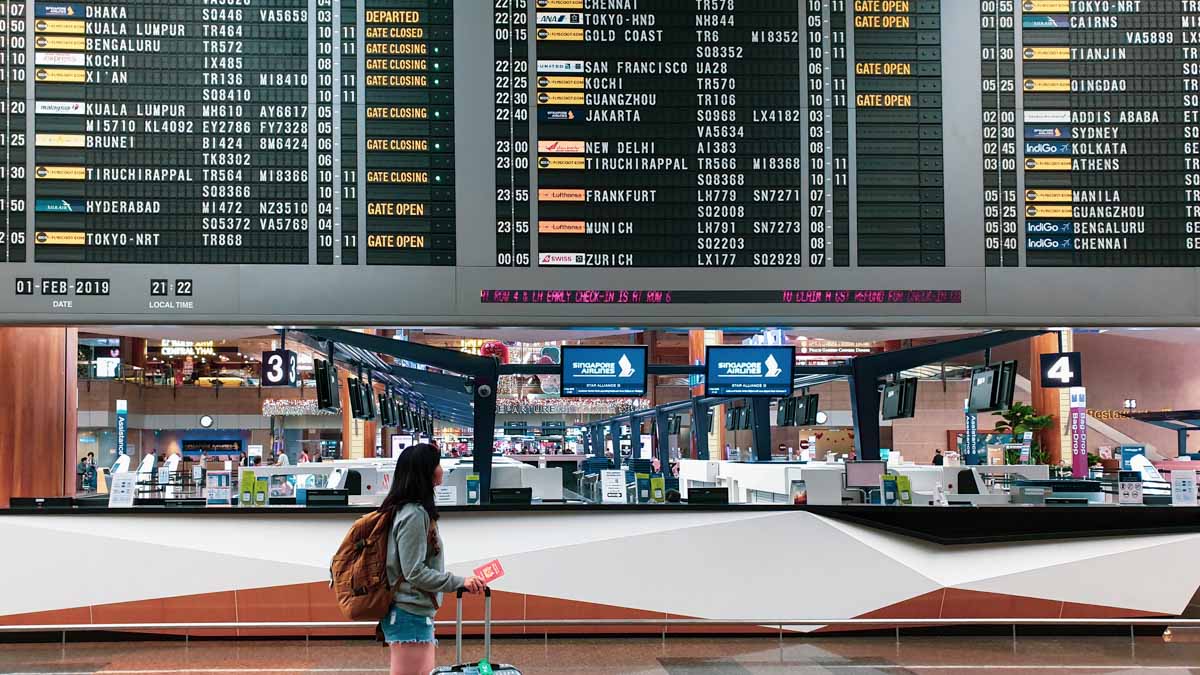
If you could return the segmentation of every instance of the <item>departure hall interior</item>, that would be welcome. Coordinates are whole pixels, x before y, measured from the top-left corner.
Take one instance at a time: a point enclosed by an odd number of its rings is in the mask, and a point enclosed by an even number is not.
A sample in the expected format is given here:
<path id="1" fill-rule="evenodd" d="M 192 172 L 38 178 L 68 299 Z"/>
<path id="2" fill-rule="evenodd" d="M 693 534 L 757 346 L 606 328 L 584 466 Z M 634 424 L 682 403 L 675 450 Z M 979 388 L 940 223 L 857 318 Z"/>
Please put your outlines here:
<path id="1" fill-rule="evenodd" d="M 1190 669 L 1200 662 L 1200 384 L 1200 2 L 1165 0 L 0 0 L 0 651 L 0 675 L 360 673 L 434 674 L 1111 672 Z"/>

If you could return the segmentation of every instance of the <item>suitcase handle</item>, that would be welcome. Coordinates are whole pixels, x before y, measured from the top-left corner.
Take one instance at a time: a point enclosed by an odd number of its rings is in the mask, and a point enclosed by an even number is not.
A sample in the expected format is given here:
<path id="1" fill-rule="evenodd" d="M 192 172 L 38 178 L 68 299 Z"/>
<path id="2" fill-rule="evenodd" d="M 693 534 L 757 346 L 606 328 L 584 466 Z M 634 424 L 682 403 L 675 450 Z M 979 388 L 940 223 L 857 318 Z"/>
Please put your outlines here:
<path id="1" fill-rule="evenodd" d="M 462 657 L 463 637 L 463 624 L 462 601 L 466 588 L 457 588 L 456 593 L 456 618 L 455 641 L 456 663 L 463 663 Z M 484 633 L 485 659 L 491 664 L 491 608 L 492 599 L 490 587 L 484 586 L 485 601 L 484 622 Z"/>

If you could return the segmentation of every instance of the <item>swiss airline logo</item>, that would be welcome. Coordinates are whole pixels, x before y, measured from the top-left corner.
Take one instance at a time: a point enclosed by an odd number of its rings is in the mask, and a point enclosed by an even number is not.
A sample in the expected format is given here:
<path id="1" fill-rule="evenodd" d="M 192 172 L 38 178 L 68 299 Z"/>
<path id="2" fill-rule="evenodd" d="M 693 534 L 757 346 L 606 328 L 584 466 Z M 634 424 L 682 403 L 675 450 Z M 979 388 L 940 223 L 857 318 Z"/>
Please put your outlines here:
<path id="1" fill-rule="evenodd" d="M 584 152 L 584 142 L 576 140 L 538 140 L 538 152 L 549 154 L 578 154 Z"/>
<path id="2" fill-rule="evenodd" d="M 576 266 L 584 264 L 584 255 L 579 253 L 541 253 L 539 260 L 539 264 L 545 266 Z"/>

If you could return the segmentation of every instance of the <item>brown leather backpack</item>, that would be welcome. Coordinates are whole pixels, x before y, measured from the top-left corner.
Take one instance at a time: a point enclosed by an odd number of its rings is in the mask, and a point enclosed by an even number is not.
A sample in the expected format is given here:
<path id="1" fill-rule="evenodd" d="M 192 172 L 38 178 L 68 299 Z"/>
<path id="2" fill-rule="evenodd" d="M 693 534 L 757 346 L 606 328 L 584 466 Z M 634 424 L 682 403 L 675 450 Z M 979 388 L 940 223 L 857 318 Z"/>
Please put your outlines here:
<path id="1" fill-rule="evenodd" d="M 388 543 L 394 518 L 394 511 L 373 511 L 361 517 L 354 523 L 340 545 L 331 562 L 331 585 L 335 593 L 339 608 L 346 618 L 353 621 L 378 621 L 383 619 L 390 609 L 395 589 L 388 583 L 387 564 Z"/>
<path id="2" fill-rule="evenodd" d="M 331 584 L 340 610 L 347 619 L 354 621 L 381 621 L 390 610 L 396 587 L 388 583 L 387 564 L 388 545 L 396 512 L 388 510 L 371 512 L 359 518 L 349 530 L 332 559 L 331 566 Z M 436 549 L 437 543 L 436 529 L 429 529 L 429 544 Z M 404 579 L 397 579 L 397 585 Z"/>

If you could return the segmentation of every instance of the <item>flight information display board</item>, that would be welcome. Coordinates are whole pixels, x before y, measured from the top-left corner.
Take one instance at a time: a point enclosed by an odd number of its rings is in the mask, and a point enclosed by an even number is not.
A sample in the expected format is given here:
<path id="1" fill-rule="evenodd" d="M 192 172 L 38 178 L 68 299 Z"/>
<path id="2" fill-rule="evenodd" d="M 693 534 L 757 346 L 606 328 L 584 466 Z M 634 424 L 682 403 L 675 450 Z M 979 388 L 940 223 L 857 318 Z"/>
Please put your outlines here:
<path id="1" fill-rule="evenodd" d="M 1200 319 L 1200 3 L 1183 0 L 201 0 L 91 0 L 55 2 L 0 0 L 0 171 L 0 322 L 71 322 L 474 323 L 576 324 L 596 319 L 668 324 L 777 322 L 977 324 Z"/>

